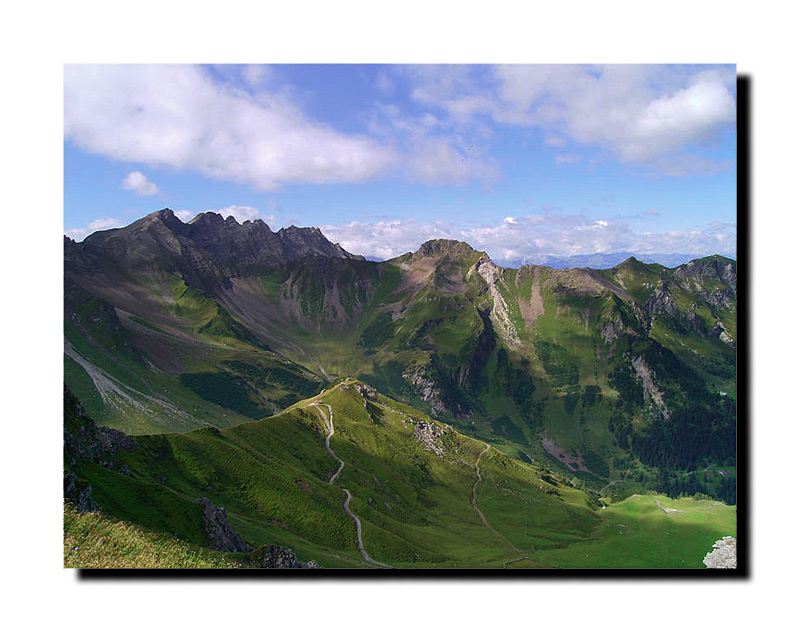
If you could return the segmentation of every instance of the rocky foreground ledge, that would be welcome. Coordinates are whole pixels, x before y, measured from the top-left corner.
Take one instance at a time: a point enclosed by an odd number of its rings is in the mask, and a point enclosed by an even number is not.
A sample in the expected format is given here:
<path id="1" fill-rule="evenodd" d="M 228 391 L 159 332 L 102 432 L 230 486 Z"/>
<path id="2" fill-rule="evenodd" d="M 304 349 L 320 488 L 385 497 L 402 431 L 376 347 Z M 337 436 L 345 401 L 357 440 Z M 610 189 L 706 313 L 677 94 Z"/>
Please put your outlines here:
<path id="1" fill-rule="evenodd" d="M 736 568 L 737 562 L 737 552 L 736 539 L 730 536 L 726 536 L 713 545 L 713 550 L 706 555 L 703 561 L 707 568 Z"/>

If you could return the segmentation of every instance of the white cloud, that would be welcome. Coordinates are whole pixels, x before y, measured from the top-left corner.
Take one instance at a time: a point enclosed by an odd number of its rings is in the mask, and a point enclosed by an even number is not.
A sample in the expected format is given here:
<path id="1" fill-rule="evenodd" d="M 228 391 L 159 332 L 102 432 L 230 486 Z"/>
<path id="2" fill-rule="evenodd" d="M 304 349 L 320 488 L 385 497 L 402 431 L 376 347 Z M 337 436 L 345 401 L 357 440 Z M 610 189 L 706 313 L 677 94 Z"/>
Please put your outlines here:
<path id="1" fill-rule="evenodd" d="M 177 216 L 182 222 L 187 223 L 196 216 L 196 213 L 192 211 L 184 209 L 174 211 L 175 216 Z"/>
<path id="2" fill-rule="evenodd" d="M 544 143 L 549 146 L 554 147 L 563 147 L 566 145 L 566 141 L 562 138 L 554 135 L 549 135 L 544 139 Z"/>
<path id="3" fill-rule="evenodd" d="M 735 69 L 731 66 L 715 66 L 705 70 L 690 66 L 624 65 L 591 66 L 514 64 L 491 67 L 488 77 L 485 67 L 455 66 L 429 66 L 408 73 L 415 85 L 411 95 L 417 101 L 448 113 L 455 124 L 474 123 L 484 117 L 508 125 L 538 127 L 544 132 L 544 145 L 562 148 L 568 139 L 575 143 L 603 148 L 618 160 L 632 164 L 645 165 L 664 174 L 710 173 L 731 167 L 729 163 L 717 164 L 684 152 L 707 144 L 735 124 Z"/>
<path id="4" fill-rule="evenodd" d="M 427 137 L 421 134 L 415 138 L 406 162 L 405 171 L 411 179 L 428 184 L 444 184 L 463 185 L 472 180 L 491 182 L 497 179 L 499 172 L 492 164 L 482 159 L 476 154 L 469 153 L 465 147 L 457 148 L 452 140 L 444 137 Z"/>
<path id="5" fill-rule="evenodd" d="M 390 80 L 385 72 L 382 72 L 378 74 L 375 86 L 378 91 L 383 94 L 388 96 L 394 94 L 396 86 L 393 81 Z"/>
<path id="6" fill-rule="evenodd" d="M 275 220 L 275 215 L 265 215 L 257 208 L 249 206 L 232 205 L 227 207 L 219 209 L 209 209 L 204 212 L 212 212 L 220 214 L 223 218 L 234 217 L 240 223 L 247 221 L 253 221 L 260 219 L 268 224 L 273 224 Z"/>
<path id="7" fill-rule="evenodd" d="M 732 224 L 716 224 L 701 228 L 668 231 L 663 233 L 636 233 L 627 224 L 614 218 L 596 220 L 582 214 L 567 215 L 544 212 L 521 217 L 503 219 L 500 223 L 460 229 L 443 222 L 421 222 L 415 219 L 383 221 L 372 223 L 353 222 L 343 225 L 331 225 L 320 227 L 328 238 L 339 242 L 348 251 L 377 259 L 388 259 L 416 249 L 425 241 L 436 238 L 447 238 L 465 241 L 478 250 L 486 251 L 499 264 L 515 266 L 543 255 L 566 256 L 585 254 L 632 252 L 641 255 L 672 253 L 703 255 L 718 253 L 733 255 L 736 251 L 736 227 Z"/>
<path id="8" fill-rule="evenodd" d="M 146 196 L 158 194 L 160 192 L 158 187 L 153 183 L 147 179 L 145 175 L 139 171 L 132 171 L 122 180 L 122 188 L 126 190 L 131 190 L 141 196 Z"/>
<path id="9" fill-rule="evenodd" d="M 114 218 L 103 218 L 95 220 L 82 228 L 74 228 L 65 230 L 64 234 L 76 241 L 80 241 L 89 235 L 97 231 L 121 227 L 126 223 Z"/>
<path id="10" fill-rule="evenodd" d="M 344 134 L 308 118 L 284 93 L 258 92 L 252 95 L 229 84 L 216 84 L 202 68 L 191 66 L 161 65 L 67 65 L 65 69 L 64 112 L 65 137 L 84 150 L 117 159 L 198 171 L 207 176 L 254 185 L 262 190 L 274 189 L 285 183 L 362 182 L 375 177 L 387 170 L 396 158 L 394 151 L 366 137 Z M 259 79 L 257 71 L 250 71 L 252 81 Z"/>
<path id="11" fill-rule="evenodd" d="M 464 137 L 452 129 L 442 129 L 441 120 L 429 113 L 416 116 L 405 114 L 396 104 L 377 104 L 370 125 L 371 132 L 397 147 L 400 158 L 398 162 L 400 173 L 410 180 L 431 185 L 464 185 L 472 181 L 491 183 L 498 179 L 499 171 L 490 157 L 486 146 L 473 141 L 468 142 Z"/>
<path id="12" fill-rule="evenodd" d="M 368 223 L 352 222 L 342 225 L 324 225 L 320 227 L 328 239 L 338 243 L 351 253 L 364 255 L 369 258 L 385 260 L 409 252 L 416 251 L 422 243 L 430 239 L 441 238 L 453 238 L 454 231 L 443 222 L 420 222 L 414 218 L 406 220 L 391 220 Z"/>
<path id="13" fill-rule="evenodd" d="M 245 82 L 252 88 L 257 89 L 263 87 L 268 80 L 272 78 L 272 73 L 270 68 L 262 64 L 249 64 L 242 67 L 241 71 Z"/>
<path id="14" fill-rule="evenodd" d="M 555 158 L 555 162 L 558 166 L 565 164 L 574 164 L 582 161 L 584 157 L 574 154 L 558 154 Z"/>

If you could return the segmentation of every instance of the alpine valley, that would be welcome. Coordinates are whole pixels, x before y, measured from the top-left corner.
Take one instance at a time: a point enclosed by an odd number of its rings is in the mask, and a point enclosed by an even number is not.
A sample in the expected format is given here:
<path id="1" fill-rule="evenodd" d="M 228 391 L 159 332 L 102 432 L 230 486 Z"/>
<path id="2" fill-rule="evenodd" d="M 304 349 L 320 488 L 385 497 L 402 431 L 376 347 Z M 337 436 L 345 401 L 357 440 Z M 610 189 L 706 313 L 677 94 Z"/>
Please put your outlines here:
<path id="1" fill-rule="evenodd" d="M 703 558 L 724 536 L 736 536 L 736 416 L 737 272 L 735 260 L 713 255 L 671 268 L 630 258 L 609 269 L 500 268 L 486 255 L 459 241 L 429 240 L 416 251 L 379 263 L 349 253 L 314 228 L 271 229 L 262 221 L 240 223 L 209 211 L 185 224 L 166 208 L 122 228 L 96 232 L 80 242 L 64 238 L 64 413 L 65 566 L 408 568 L 703 568 Z"/>

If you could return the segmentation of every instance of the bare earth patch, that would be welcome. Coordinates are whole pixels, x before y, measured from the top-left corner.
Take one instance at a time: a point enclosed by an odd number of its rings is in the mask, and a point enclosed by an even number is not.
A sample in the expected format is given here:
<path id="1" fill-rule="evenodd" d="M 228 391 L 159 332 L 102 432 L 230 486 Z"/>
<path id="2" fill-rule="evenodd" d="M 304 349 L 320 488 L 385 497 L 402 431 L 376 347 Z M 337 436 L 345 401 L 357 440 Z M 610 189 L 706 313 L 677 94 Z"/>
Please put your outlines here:
<path id="1" fill-rule="evenodd" d="M 533 278 L 531 286 L 531 293 L 529 301 L 524 300 L 523 296 L 519 296 L 518 301 L 520 312 L 527 327 L 530 329 L 536 319 L 543 315 L 545 310 L 543 300 L 540 289 L 540 270 L 538 267 L 533 269 Z"/>
<path id="2" fill-rule="evenodd" d="M 573 455 L 557 445 L 558 444 L 545 437 L 542 441 L 542 446 L 548 453 L 566 466 L 572 471 L 581 471 L 595 475 L 586 465 L 583 459 L 580 455 Z"/>

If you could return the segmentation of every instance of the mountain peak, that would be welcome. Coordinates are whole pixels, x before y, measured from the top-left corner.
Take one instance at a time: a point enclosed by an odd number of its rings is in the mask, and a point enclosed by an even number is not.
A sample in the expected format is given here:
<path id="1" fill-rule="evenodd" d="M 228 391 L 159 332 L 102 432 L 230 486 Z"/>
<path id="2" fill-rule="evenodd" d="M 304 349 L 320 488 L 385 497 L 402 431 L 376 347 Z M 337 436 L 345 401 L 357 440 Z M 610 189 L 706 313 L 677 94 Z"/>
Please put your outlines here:
<path id="1" fill-rule="evenodd" d="M 197 214 L 193 219 L 188 222 L 190 225 L 203 224 L 210 224 L 221 223 L 224 221 L 222 215 L 218 213 L 211 211 L 201 213 Z"/>
<path id="2" fill-rule="evenodd" d="M 476 253 L 475 249 L 471 247 L 468 243 L 451 239 L 434 239 L 424 242 L 414 254 L 418 256 L 462 255 Z"/>

